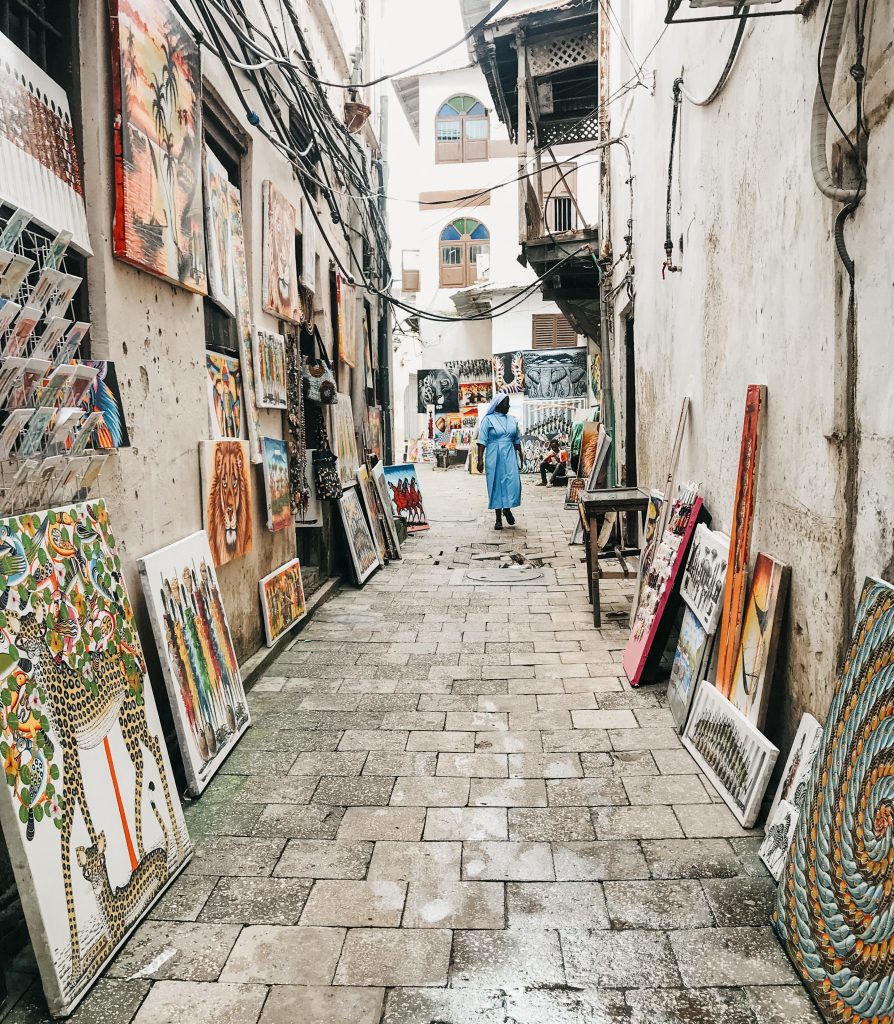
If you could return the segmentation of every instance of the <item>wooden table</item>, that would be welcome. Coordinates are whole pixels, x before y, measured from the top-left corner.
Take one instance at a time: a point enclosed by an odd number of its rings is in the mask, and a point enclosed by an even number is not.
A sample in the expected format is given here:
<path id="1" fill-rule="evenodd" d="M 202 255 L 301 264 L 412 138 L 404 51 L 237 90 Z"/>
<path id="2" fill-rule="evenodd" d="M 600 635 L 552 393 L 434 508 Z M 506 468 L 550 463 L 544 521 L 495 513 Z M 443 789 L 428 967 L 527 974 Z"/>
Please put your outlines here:
<path id="1" fill-rule="evenodd" d="M 649 493 L 635 487 L 616 487 L 597 490 L 584 490 L 579 497 L 579 512 L 584 535 L 588 576 L 589 597 L 593 606 L 594 626 L 601 628 L 600 579 L 628 579 L 636 576 L 636 570 L 628 565 L 626 557 L 640 554 L 640 545 L 643 532 L 643 520 L 649 504 Z M 640 519 L 636 546 L 624 545 L 623 531 L 619 524 L 620 513 L 639 513 Z M 619 570 L 604 571 L 600 568 L 599 559 L 615 558 L 621 566 Z M 602 514 L 605 518 L 601 531 L 596 529 L 596 518 Z M 617 543 L 609 548 L 608 543 L 617 526 Z"/>

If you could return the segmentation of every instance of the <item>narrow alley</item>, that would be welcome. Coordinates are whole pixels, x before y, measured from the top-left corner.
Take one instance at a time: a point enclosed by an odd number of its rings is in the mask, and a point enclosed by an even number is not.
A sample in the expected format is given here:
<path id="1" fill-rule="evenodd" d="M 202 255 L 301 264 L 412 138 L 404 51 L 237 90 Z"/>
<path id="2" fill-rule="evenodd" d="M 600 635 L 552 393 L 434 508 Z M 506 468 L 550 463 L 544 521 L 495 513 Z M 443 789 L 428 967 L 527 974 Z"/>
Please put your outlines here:
<path id="1" fill-rule="evenodd" d="M 743 831 L 681 746 L 660 686 L 631 691 L 620 668 L 631 586 L 605 582 L 604 612 L 626 612 L 622 623 L 594 631 L 579 549 L 566 545 L 577 513 L 563 510 L 562 492 L 526 485 L 516 529 L 494 533 L 481 478 L 422 469 L 420 476 L 433 528 L 408 540 L 402 562 L 392 563 L 359 591 L 348 585 L 326 604 L 248 694 L 255 723 L 202 797 L 186 808 L 197 854 L 71 1019 L 79 1024 L 555 1024 L 718 1022 L 725 1024 L 804 1024 L 818 1020 L 769 926 L 775 886 L 756 854 L 763 830 Z M 552 553 L 541 579 L 520 585 L 469 584 L 464 565 L 472 544 Z M 43 1022 L 39 982 L 4 1024 Z"/>

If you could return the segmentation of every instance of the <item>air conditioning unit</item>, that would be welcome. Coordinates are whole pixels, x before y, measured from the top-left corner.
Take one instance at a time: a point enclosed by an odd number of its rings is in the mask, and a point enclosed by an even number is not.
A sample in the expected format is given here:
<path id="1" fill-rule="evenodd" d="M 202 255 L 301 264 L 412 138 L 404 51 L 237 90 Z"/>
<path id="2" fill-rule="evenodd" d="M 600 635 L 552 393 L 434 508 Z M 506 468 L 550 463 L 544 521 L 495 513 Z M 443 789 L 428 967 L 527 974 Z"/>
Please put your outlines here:
<path id="1" fill-rule="evenodd" d="M 697 22 L 755 18 L 799 14 L 803 13 L 808 0 L 737 0 L 668 0 L 668 9 L 665 19 L 666 24 L 684 24 L 688 22 Z"/>

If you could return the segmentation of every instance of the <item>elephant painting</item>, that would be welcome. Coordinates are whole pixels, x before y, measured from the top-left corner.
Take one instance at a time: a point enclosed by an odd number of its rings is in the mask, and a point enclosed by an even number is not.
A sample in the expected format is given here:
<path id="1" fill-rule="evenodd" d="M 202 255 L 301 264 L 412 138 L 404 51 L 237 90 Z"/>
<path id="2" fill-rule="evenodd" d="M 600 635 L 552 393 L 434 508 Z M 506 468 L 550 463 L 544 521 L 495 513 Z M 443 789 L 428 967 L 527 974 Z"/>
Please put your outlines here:
<path id="1" fill-rule="evenodd" d="M 525 397 L 529 399 L 561 399 L 586 397 L 587 377 L 587 354 L 585 348 L 574 351 L 546 352 L 538 351 L 529 351 L 524 353 Z"/>

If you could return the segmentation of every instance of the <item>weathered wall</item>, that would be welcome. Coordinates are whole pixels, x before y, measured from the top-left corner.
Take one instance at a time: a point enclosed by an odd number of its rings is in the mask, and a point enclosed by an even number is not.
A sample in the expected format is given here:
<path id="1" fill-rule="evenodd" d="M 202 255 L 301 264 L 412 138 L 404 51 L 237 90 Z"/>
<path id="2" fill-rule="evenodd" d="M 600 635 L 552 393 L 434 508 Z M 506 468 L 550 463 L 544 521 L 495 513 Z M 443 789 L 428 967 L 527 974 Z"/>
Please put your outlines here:
<path id="1" fill-rule="evenodd" d="M 821 16 L 758 19 L 749 25 L 737 64 L 721 97 L 706 108 L 682 103 L 672 199 L 672 235 L 681 272 L 662 278 L 673 81 L 683 68 L 686 89 L 697 98 L 710 93 L 726 60 L 735 30 L 728 25 L 670 26 L 645 66 L 643 85 L 618 93 L 634 73 L 614 34 L 611 39 L 609 134 L 626 134 L 633 158 L 636 375 L 639 477 L 641 485 L 662 484 L 682 399 L 688 394 L 693 405 L 680 465 L 681 477 L 699 480 L 716 527 L 730 530 L 746 384 L 765 383 L 769 391 L 752 550 L 769 552 L 793 565 L 792 592 L 768 734 L 787 743 L 803 710 L 822 717 L 828 708 L 841 645 L 864 574 L 892 573 L 894 413 L 890 402 L 890 329 L 894 308 L 890 277 L 892 249 L 890 222 L 894 120 L 886 116 L 892 95 L 888 83 L 894 13 L 873 4 L 875 19 L 870 36 L 869 184 L 865 201 L 845 230 L 856 265 L 856 423 L 847 419 L 846 280 L 831 235 L 839 207 L 819 194 L 809 166 L 809 137 Z M 625 33 L 640 60 L 663 30 L 664 0 L 623 5 Z M 616 256 L 621 252 L 630 207 L 626 163 L 617 147 L 611 155 L 612 233 Z M 619 304 L 614 321 L 614 388 L 623 435 L 623 308 Z M 848 430 L 854 431 L 858 468 L 856 489 L 848 486 Z"/>

